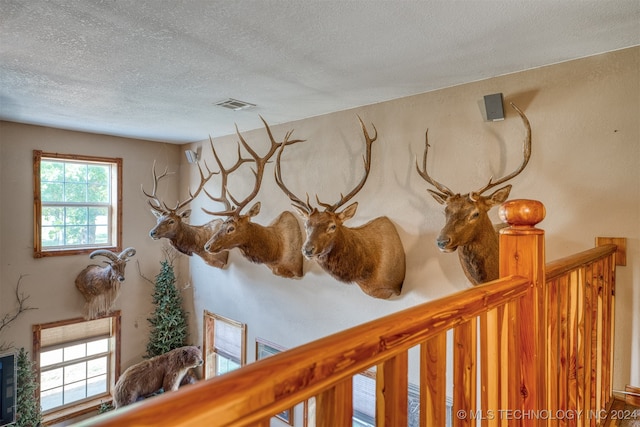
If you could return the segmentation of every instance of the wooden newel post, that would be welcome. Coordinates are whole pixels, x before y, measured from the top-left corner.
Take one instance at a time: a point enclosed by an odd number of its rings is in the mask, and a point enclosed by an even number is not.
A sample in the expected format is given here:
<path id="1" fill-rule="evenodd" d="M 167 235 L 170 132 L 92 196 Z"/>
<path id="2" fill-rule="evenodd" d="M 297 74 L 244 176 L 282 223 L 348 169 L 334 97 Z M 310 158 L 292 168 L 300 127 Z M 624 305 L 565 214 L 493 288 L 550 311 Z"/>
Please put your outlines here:
<path id="1" fill-rule="evenodd" d="M 530 278 L 532 285 L 529 291 L 520 301 L 518 307 L 514 307 L 514 315 L 510 316 L 513 324 L 509 347 L 514 350 L 521 349 L 517 359 L 512 361 L 520 364 L 508 370 L 519 379 L 519 384 L 512 380 L 509 386 L 509 409 L 515 411 L 510 414 L 510 425 L 533 426 L 545 425 L 546 420 L 540 418 L 546 408 L 546 344 L 547 330 L 545 310 L 545 256 L 544 231 L 534 227 L 545 218 L 545 208 L 541 202 L 533 200 L 510 200 L 500 206 L 499 213 L 501 220 L 510 226 L 499 231 L 500 257 L 499 266 L 500 278 L 512 275 Z"/>

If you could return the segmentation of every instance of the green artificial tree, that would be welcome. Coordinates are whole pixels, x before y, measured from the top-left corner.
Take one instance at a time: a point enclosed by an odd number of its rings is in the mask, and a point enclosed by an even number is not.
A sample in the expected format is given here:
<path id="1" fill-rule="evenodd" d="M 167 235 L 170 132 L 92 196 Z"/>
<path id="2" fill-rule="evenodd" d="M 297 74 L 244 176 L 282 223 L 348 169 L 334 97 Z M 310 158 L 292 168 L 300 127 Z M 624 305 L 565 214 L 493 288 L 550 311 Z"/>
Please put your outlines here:
<path id="1" fill-rule="evenodd" d="M 176 280 L 174 272 L 173 259 L 170 255 L 161 263 L 161 270 L 155 279 L 155 288 L 153 296 L 153 302 L 156 307 L 152 317 L 147 319 L 151 326 L 150 338 L 147 347 L 147 353 L 145 357 L 150 358 L 162 354 L 179 347 L 187 345 L 188 329 L 186 314 L 182 305 L 182 297 L 179 290 L 176 286 Z"/>
<path id="2" fill-rule="evenodd" d="M 18 354 L 17 365 L 17 406 L 15 427 L 30 427 L 39 426 L 41 422 L 41 409 L 37 398 L 35 392 L 38 386 L 38 384 L 33 364 L 24 348 L 21 348 Z"/>

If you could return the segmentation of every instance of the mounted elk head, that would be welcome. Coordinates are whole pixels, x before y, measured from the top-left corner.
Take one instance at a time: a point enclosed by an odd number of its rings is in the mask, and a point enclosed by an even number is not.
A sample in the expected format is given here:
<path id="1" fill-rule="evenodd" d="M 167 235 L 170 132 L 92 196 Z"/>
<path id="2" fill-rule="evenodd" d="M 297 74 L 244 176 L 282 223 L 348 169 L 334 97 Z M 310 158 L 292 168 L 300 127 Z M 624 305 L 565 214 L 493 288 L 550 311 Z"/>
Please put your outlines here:
<path id="1" fill-rule="evenodd" d="M 222 268 L 227 264 L 228 252 L 222 252 L 215 254 L 208 253 L 204 249 L 204 245 L 219 227 L 222 221 L 217 219 L 203 225 L 198 226 L 190 225 L 184 221 L 191 215 L 191 209 L 184 209 L 199 193 L 214 173 L 208 170 L 208 175 L 205 177 L 202 167 L 198 164 L 200 176 L 200 184 L 195 193 L 189 192 L 189 197 L 181 202 L 177 202 L 175 207 L 171 208 L 159 200 L 156 194 L 158 182 L 167 175 L 167 168 L 159 177 L 156 173 L 154 161 L 152 172 L 154 184 L 151 195 L 142 188 L 143 193 L 147 196 L 151 211 L 157 219 L 156 226 L 150 230 L 149 235 L 155 240 L 162 238 L 167 238 L 175 249 L 188 256 L 195 254 L 202 258 L 205 263 L 213 267 Z"/>
<path id="2" fill-rule="evenodd" d="M 260 211 L 260 202 L 255 203 L 244 215 L 241 211 L 255 198 L 259 191 L 263 177 L 265 165 L 279 147 L 302 141 L 303 140 L 289 140 L 292 132 L 287 133 L 283 142 L 276 142 L 266 121 L 261 117 L 271 141 L 269 150 L 262 158 L 249 146 L 236 127 L 236 131 L 241 144 L 250 155 L 252 159 L 246 159 L 241 156 L 240 148 L 238 145 L 238 159 L 234 165 L 228 169 L 224 168 L 211 142 L 212 149 L 222 177 L 221 193 L 220 197 L 214 197 L 205 190 L 206 194 L 213 200 L 225 204 L 225 210 L 215 212 L 203 209 L 208 214 L 228 217 L 204 245 L 205 251 L 213 253 L 238 248 L 244 257 L 255 263 L 265 264 L 274 274 L 288 278 L 298 278 L 303 276 L 303 261 L 300 249 L 302 242 L 302 234 L 296 217 L 290 211 L 284 211 L 266 227 L 251 221 Z M 227 191 L 227 177 L 245 161 L 252 161 L 256 168 L 252 170 L 255 178 L 254 187 L 250 194 L 239 202 Z"/>
<path id="3" fill-rule="evenodd" d="M 126 264 L 130 257 L 134 256 L 136 251 L 132 246 L 117 254 L 107 250 L 95 250 L 90 255 L 91 260 L 96 256 L 102 256 L 106 258 L 106 266 L 90 265 L 83 269 L 78 275 L 75 280 L 75 285 L 85 299 L 85 319 L 94 319 L 99 315 L 109 313 L 113 304 L 119 295 L 120 285 L 125 279 L 124 275 Z"/>
<path id="4" fill-rule="evenodd" d="M 350 200 L 362 189 L 370 173 L 372 144 L 377 138 L 377 132 L 371 139 L 362 120 L 358 116 L 366 142 L 366 155 L 364 159 L 365 175 L 353 190 L 333 205 L 321 202 L 316 195 L 316 201 L 324 210 L 320 211 L 309 203 L 308 193 L 306 203 L 289 191 L 282 180 L 281 169 L 281 160 L 284 144 L 279 149 L 276 164 L 276 181 L 278 185 L 292 201 L 293 205 L 305 220 L 306 240 L 302 247 L 302 253 L 309 259 L 313 259 L 327 272 L 339 281 L 357 283 L 363 291 L 370 296 L 383 299 L 400 294 L 405 276 L 405 253 L 399 236 L 394 226 L 387 217 L 379 217 L 359 227 L 349 228 L 342 224 L 353 217 L 357 208 L 357 202 L 350 205 L 338 213 L 338 209 Z"/>
<path id="5" fill-rule="evenodd" d="M 493 206 L 503 203 L 507 198 L 512 186 L 507 185 L 486 196 L 482 195 L 486 191 L 504 183 L 521 173 L 528 163 L 531 153 L 531 131 L 529 121 L 522 111 L 515 104 L 510 104 L 520 116 L 525 127 L 526 132 L 523 150 L 523 160 L 519 167 L 513 173 L 494 181 L 492 176 L 487 185 L 475 191 L 461 195 L 455 193 L 429 176 L 427 169 L 428 139 L 425 135 L 425 149 L 421 169 L 416 161 L 416 168 L 420 176 L 427 182 L 435 187 L 438 191 L 427 189 L 438 203 L 445 205 L 445 211 L 446 223 L 436 240 L 437 245 L 442 252 L 452 252 L 458 249 L 459 258 L 465 274 L 470 281 L 474 285 L 497 279 L 499 275 L 499 267 L 498 260 L 499 250 L 497 229 L 491 222 L 487 213 Z"/>

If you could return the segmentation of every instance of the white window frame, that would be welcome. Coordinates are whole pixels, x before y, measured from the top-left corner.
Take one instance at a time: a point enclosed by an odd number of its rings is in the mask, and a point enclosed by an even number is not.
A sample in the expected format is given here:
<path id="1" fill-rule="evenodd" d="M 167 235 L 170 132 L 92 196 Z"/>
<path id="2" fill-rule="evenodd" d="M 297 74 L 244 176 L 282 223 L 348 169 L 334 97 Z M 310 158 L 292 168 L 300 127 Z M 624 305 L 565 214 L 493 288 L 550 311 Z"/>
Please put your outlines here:
<path id="1" fill-rule="evenodd" d="M 120 311 L 114 311 L 111 315 L 91 320 L 86 320 L 81 318 L 43 324 L 33 326 L 34 347 L 33 352 L 38 379 L 45 372 L 74 364 L 80 362 L 107 357 L 106 390 L 101 393 L 47 409 L 42 412 L 43 420 L 46 424 L 53 424 L 91 412 L 99 408 L 101 404 L 112 402 L 111 392 L 120 373 L 120 332 L 121 318 Z M 46 367 L 41 367 L 41 355 L 45 352 L 57 349 L 70 347 L 104 338 L 108 339 L 108 351 L 90 356 L 60 363 Z M 37 392 L 38 398 L 40 399 L 42 391 L 38 380 L 39 386 Z"/>
<path id="2" fill-rule="evenodd" d="M 71 255 L 89 253 L 96 249 L 105 249 L 118 252 L 122 250 L 121 246 L 122 236 L 122 158 L 113 158 L 43 152 L 39 150 L 33 150 L 34 210 L 34 258 L 50 256 Z M 54 161 L 66 164 L 97 165 L 107 166 L 110 172 L 109 185 L 109 203 L 70 203 L 63 200 L 54 202 L 42 200 L 41 165 L 43 161 Z M 107 242 L 100 244 L 91 243 L 81 244 L 66 244 L 58 246 L 43 246 L 43 207 L 54 206 L 65 208 L 74 207 L 107 207 L 109 212 L 107 222 L 108 237 Z"/>
<path id="3" fill-rule="evenodd" d="M 232 362 L 240 367 L 246 365 L 246 324 L 208 311 L 204 309 L 203 330 L 203 343 L 204 355 L 203 374 L 206 379 L 229 372 L 234 369 L 221 369 L 221 364 L 227 362 Z M 239 335 L 239 341 L 228 347 L 222 337 L 216 333 L 225 328 L 236 328 Z M 239 348 L 239 352 L 231 348 Z"/>

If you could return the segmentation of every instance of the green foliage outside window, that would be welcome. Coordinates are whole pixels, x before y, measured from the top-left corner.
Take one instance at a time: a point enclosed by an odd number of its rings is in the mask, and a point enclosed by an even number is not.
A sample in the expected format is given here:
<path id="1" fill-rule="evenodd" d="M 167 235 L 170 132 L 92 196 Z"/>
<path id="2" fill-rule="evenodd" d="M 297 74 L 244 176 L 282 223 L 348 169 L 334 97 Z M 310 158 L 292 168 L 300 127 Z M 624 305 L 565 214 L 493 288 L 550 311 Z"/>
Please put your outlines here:
<path id="1" fill-rule="evenodd" d="M 42 237 L 42 247 L 51 247 L 93 245 L 110 245 L 109 229 L 110 225 L 111 189 L 111 166 L 107 164 L 53 160 L 47 160 L 43 159 L 40 163 L 40 194 L 42 206 Z"/>

